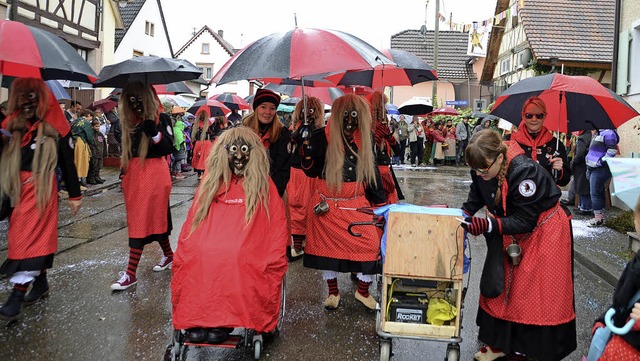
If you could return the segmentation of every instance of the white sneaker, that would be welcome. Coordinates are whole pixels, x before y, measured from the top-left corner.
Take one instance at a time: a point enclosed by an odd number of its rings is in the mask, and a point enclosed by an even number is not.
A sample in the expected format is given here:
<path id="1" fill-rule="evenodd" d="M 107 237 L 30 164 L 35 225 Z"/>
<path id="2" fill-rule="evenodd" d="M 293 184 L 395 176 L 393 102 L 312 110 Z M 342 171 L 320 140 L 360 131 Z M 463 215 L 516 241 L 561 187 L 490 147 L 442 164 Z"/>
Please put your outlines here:
<path id="1" fill-rule="evenodd" d="M 137 283 L 137 279 L 134 275 L 134 277 L 130 277 L 126 272 L 118 272 L 121 277 L 117 282 L 111 285 L 111 289 L 115 291 L 119 291 L 128 289 L 129 288 Z"/>

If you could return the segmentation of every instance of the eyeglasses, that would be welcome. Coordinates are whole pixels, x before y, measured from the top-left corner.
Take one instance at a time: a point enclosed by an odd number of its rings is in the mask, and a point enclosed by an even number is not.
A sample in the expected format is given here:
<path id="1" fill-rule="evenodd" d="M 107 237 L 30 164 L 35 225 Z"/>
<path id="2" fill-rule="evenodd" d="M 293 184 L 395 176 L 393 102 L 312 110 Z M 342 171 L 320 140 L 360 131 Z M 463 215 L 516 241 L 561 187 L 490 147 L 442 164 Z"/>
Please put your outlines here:
<path id="1" fill-rule="evenodd" d="M 472 168 L 472 171 L 474 171 L 481 174 L 486 175 L 489 173 L 490 168 L 494 165 L 497 160 L 498 156 L 496 156 L 496 157 L 492 163 L 487 167 L 486 168 L 482 168 L 476 169 Z"/>
<path id="2" fill-rule="evenodd" d="M 525 118 L 527 119 L 531 119 L 535 116 L 537 119 L 541 120 L 545 118 L 545 114 L 543 113 L 534 114 L 532 113 L 525 113 Z"/>

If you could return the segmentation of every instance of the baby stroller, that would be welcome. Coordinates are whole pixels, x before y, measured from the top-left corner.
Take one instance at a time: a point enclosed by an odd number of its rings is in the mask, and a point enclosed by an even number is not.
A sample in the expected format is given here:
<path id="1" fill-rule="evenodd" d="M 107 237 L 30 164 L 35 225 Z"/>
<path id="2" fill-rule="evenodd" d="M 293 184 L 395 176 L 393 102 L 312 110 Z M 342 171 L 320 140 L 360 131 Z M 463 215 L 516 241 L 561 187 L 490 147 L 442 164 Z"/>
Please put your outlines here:
<path id="1" fill-rule="evenodd" d="M 190 339 L 190 334 L 189 330 L 173 330 L 172 339 L 166 350 L 164 360 L 169 361 L 187 360 L 187 354 L 190 348 L 211 347 L 234 349 L 246 348 L 252 351 L 254 360 L 259 360 L 263 350 L 265 341 L 277 336 L 282 331 L 283 319 L 285 314 L 286 302 L 286 279 L 283 279 L 281 297 L 276 328 L 267 332 L 257 332 L 253 329 L 249 328 L 236 328 L 234 332 L 230 334 L 228 338 L 222 342 L 218 343 L 208 343 L 205 341 L 195 342 Z"/>

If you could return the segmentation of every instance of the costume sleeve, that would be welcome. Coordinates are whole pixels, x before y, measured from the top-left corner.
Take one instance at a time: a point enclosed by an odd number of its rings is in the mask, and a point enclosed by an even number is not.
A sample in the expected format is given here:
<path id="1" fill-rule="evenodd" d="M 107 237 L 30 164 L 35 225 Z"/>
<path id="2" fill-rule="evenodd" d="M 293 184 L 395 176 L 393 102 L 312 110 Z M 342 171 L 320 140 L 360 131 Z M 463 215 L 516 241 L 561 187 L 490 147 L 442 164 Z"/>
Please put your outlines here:
<path id="1" fill-rule="evenodd" d="M 493 225 L 492 233 L 506 235 L 527 233 L 532 231 L 538 223 L 538 219 L 540 214 L 558 201 L 560 192 L 553 179 L 549 173 L 541 166 L 532 162 L 527 162 L 517 166 L 514 170 L 508 173 L 505 181 L 508 182 L 507 209 L 507 216 L 496 218 Z"/>
<path id="2" fill-rule="evenodd" d="M 374 171 L 375 175 L 376 183 L 375 185 L 371 184 L 367 184 L 365 188 L 365 196 L 370 203 L 375 206 L 380 206 L 386 203 L 386 193 L 383 186 L 382 178 L 381 178 L 377 164 L 374 164 Z"/>
<path id="3" fill-rule="evenodd" d="M 71 146 L 72 142 L 71 133 L 68 133 L 66 136 L 62 137 L 58 140 L 58 166 L 60 167 L 63 179 L 69 195 L 69 199 L 80 199 L 81 195 L 80 186 L 76 168 L 74 162 L 74 151 Z"/>
<path id="4" fill-rule="evenodd" d="M 324 127 L 313 130 L 309 138 L 305 140 L 299 139 L 302 145 L 297 148 L 301 156 L 301 166 L 304 172 L 307 176 L 312 178 L 321 177 L 324 166 L 326 150 L 328 145 Z"/>
<path id="5" fill-rule="evenodd" d="M 468 197 L 467 201 L 463 203 L 462 209 L 467 215 L 472 216 L 478 211 L 485 206 L 484 201 L 479 191 L 477 184 L 478 178 L 474 171 L 471 171 L 472 182 L 469 190 Z"/>
<path id="6" fill-rule="evenodd" d="M 271 166 L 271 177 L 277 188 L 281 198 L 285 191 L 290 178 L 291 160 L 290 146 L 291 140 L 291 134 L 289 130 L 283 127 L 276 143 L 271 145 L 269 152 L 272 163 Z"/>
<path id="7" fill-rule="evenodd" d="M 85 120 L 83 123 L 83 130 L 86 136 L 87 142 L 89 146 L 91 146 L 95 144 L 94 137 L 94 132 L 90 122 Z"/>
<path id="8" fill-rule="evenodd" d="M 173 144 L 174 140 L 172 132 L 171 121 L 168 115 L 163 112 L 160 116 L 159 122 L 157 126 L 158 130 L 161 134 L 160 140 L 156 144 L 152 139 L 149 146 L 150 151 L 155 155 L 162 156 L 172 154 L 173 150 Z"/>
<path id="9" fill-rule="evenodd" d="M 570 164 L 568 160 L 567 152 L 565 146 L 560 142 L 557 149 L 558 152 L 563 161 L 563 166 L 561 171 L 556 180 L 556 184 L 560 186 L 566 186 L 569 182 L 571 177 L 571 173 Z"/>

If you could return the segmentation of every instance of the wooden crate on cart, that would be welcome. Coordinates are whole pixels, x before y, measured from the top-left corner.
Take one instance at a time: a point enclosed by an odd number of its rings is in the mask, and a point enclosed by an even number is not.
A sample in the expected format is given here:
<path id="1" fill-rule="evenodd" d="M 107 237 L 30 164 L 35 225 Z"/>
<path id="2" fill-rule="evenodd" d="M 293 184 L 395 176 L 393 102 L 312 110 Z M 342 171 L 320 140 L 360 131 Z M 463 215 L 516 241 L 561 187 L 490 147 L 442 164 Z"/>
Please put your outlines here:
<path id="1" fill-rule="evenodd" d="M 386 256 L 383 268 L 381 307 L 381 330 L 396 335 L 441 338 L 460 337 L 460 312 L 455 318 L 441 326 L 429 324 L 395 322 L 387 320 L 387 307 L 392 284 L 394 288 L 403 280 L 424 281 L 421 286 L 403 286 L 404 290 L 415 292 L 441 293 L 460 311 L 462 301 L 463 259 L 463 243 L 464 231 L 456 217 L 456 209 L 445 209 L 439 214 L 410 213 L 390 211 L 388 215 L 386 243 Z M 425 282 L 434 286 L 424 286 Z"/>

